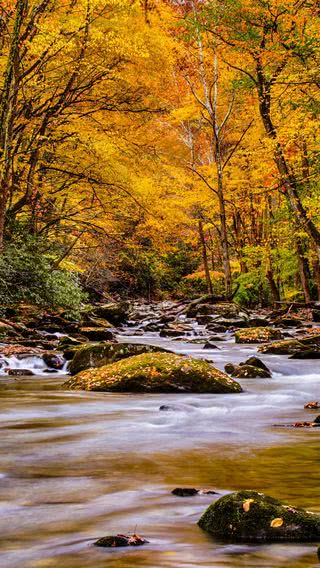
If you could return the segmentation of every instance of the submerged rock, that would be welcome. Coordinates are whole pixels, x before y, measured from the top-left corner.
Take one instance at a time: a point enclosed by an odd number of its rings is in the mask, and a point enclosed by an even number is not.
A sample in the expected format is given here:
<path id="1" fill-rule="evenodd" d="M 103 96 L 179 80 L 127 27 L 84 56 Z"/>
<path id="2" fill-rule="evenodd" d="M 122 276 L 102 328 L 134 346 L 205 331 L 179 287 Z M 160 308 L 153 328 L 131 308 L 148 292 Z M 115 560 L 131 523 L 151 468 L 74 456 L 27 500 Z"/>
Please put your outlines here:
<path id="1" fill-rule="evenodd" d="M 236 331 L 235 335 L 235 339 L 236 343 L 242 344 L 261 343 L 265 343 L 271 340 L 282 339 L 283 335 L 279 330 L 268 327 L 259 327 L 255 328 L 244 329 Z"/>
<path id="2" fill-rule="evenodd" d="M 105 342 L 93 345 L 88 344 L 75 351 L 72 361 L 70 362 L 68 370 L 73 375 L 90 368 L 98 368 L 118 361 L 123 359 L 144 353 L 161 352 L 168 352 L 167 350 L 150 345 L 130 343 L 122 343 Z"/>
<path id="3" fill-rule="evenodd" d="M 198 522 L 199 526 L 206 531 L 220 538 L 230 539 L 234 541 L 311 541 L 320 539 L 320 515 L 285 505 L 273 498 L 254 491 L 240 491 L 226 495 L 210 505 Z"/>
<path id="4" fill-rule="evenodd" d="M 137 356 L 127 358 L 112 364 L 98 368 L 84 371 L 67 381 L 64 386 L 71 389 L 100 391 L 123 392 L 169 393 L 174 392 L 190 393 L 194 392 L 201 393 L 234 393 L 242 391 L 241 386 L 228 376 L 205 361 L 183 357 L 178 355 L 165 353 L 145 353 Z"/>

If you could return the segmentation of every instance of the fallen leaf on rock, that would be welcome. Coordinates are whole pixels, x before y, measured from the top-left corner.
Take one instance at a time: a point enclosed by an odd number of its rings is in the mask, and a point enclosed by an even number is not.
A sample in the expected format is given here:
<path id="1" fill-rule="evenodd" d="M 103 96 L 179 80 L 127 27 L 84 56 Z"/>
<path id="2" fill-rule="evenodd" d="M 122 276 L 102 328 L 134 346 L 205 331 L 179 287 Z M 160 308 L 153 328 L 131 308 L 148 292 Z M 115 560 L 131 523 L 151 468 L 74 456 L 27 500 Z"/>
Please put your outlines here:
<path id="1" fill-rule="evenodd" d="M 140 546 L 149 542 L 142 537 L 136 534 L 128 535 L 118 534 L 115 536 L 108 536 L 101 538 L 94 543 L 97 546 L 114 548 L 115 547 L 136 546 Z"/>
<path id="2" fill-rule="evenodd" d="M 140 546 L 148 542 L 147 540 L 140 536 L 136 534 L 133 534 L 128 537 L 128 544 L 131 546 Z"/>
<path id="3" fill-rule="evenodd" d="M 273 528 L 278 528 L 282 526 L 284 522 L 282 518 L 276 518 L 271 521 L 270 526 Z"/>
<path id="4" fill-rule="evenodd" d="M 242 506 L 243 506 L 244 513 L 245 512 L 249 512 L 251 506 L 252 505 L 250 504 L 254 502 L 254 499 L 248 499 L 244 501 Z"/>

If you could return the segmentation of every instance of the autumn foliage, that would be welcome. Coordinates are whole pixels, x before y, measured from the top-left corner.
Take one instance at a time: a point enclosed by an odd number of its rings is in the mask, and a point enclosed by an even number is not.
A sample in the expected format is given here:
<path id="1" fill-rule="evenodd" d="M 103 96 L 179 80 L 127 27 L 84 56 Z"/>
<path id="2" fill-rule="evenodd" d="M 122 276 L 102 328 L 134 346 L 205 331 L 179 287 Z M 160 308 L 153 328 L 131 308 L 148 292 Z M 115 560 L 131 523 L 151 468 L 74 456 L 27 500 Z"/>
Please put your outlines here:
<path id="1" fill-rule="evenodd" d="M 0 246 L 3 251 L 28 237 L 47 242 L 52 270 L 67 270 L 80 275 L 83 285 L 91 290 L 152 297 L 195 295 L 204 292 L 230 296 L 236 291 L 236 300 L 249 305 L 284 300 L 318 300 L 320 288 L 319 129 L 320 95 L 319 2 L 287 0 L 189 0 L 185 2 L 158 0 L 65 0 L 61 2 L 50 0 L 6 0 L 0 5 Z"/>

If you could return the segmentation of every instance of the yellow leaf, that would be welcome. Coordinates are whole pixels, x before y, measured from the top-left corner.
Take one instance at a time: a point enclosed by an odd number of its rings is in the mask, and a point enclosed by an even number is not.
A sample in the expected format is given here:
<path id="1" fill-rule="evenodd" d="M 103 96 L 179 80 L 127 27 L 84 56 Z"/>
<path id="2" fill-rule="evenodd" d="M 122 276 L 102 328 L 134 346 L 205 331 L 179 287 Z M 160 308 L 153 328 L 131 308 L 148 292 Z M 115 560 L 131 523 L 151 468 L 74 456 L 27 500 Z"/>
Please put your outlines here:
<path id="1" fill-rule="evenodd" d="M 276 518 L 271 521 L 270 526 L 273 528 L 277 528 L 282 526 L 284 522 L 282 518 Z"/>
<path id="2" fill-rule="evenodd" d="M 248 499 L 243 502 L 243 509 L 245 512 L 249 512 L 251 504 L 252 503 L 254 502 L 254 499 Z"/>

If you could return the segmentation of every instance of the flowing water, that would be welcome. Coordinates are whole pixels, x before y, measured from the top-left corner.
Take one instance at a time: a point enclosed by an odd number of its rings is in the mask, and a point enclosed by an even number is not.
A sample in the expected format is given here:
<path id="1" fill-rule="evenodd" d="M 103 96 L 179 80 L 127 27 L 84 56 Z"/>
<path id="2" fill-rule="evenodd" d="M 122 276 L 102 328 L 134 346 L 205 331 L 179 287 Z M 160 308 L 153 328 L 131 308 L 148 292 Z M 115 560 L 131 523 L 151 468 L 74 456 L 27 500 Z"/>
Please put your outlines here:
<path id="1" fill-rule="evenodd" d="M 318 361 L 293 361 L 284 356 L 262 356 L 263 361 L 273 370 L 273 379 L 249 379 L 241 381 L 244 393 L 229 395 L 137 395 L 64 391 L 62 376 L 0 377 L 1 425 L 0 470 L 0 568 L 193 568 L 197 567 L 252 568 L 309 568 L 318 566 L 315 544 L 231 544 L 217 541 L 199 529 L 196 522 L 214 496 L 208 495 L 180 498 L 170 494 L 174 487 L 214 488 L 221 495 L 228 491 L 249 488 L 265 492 L 290 504 L 320 512 L 319 489 L 320 429 L 292 429 L 274 425 L 312 419 L 318 413 L 302 409 L 306 401 L 320 399 Z M 137 338 L 126 337 L 126 341 L 146 342 L 212 360 L 221 370 L 227 361 L 238 362 L 257 352 L 254 346 L 236 346 L 231 340 L 219 343 L 219 350 L 203 350 L 201 345 L 163 339 L 151 335 Z M 93 546 L 93 541 L 103 535 L 136 532 L 145 536 L 151 542 L 142 548 L 104 549 Z M 162 404 L 172 405 L 173 411 L 158 411 Z"/>

